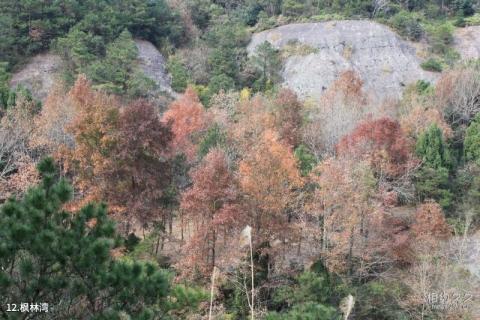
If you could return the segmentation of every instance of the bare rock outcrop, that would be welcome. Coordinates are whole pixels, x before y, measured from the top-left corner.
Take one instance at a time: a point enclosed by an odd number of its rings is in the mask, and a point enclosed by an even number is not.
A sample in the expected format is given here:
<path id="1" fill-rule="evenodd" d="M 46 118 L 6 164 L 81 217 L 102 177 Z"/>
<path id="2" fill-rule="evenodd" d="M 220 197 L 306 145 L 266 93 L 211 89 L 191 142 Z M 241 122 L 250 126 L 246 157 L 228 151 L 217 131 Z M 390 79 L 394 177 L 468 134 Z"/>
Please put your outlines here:
<path id="1" fill-rule="evenodd" d="M 459 53 L 462 58 L 466 60 L 472 59 L 476 59 L 480 58 L 480 26 L 468 26 L 470 27 L 460 28 L 456 29 L 454 36 L 454 46 L 455 50 Z"/>
<path id="2" fill-rule="evenodd" d="M 10 83 L 11 87 L 16 87 L 20 85 L 25 87 L 31 91 L 33 97 L 42 101 L 47 96 L 49 91 L 53 85 L 63 65 L 61 57 L 51 53 L 45 53 L 43 54 L 39 54 L 35 56 L 20 70 L 12 75 L 12 78 Z"/>
<path id="3" fill-rule="evenodd" d="M 41 100 L 45 99 L 59 74 L 62 70 L 63 64 L 61 57 L 52 53 L 43 53 L 35 56 L 20 70 L 13 74 L 10 84 L 12 88 L 20 85 L 24 86 L 31 91 L 34 98 Z M 157 85 L 160 92 L 166 92 L 172 95 L 171 82 L 171 76 L 167 73 L 165 60 L 163 56 L 152 43 L 142 40 L 134 40 L 138 49 L 138 62 L 139 66 L 146 76 L 154 80 Z"/>
<path id="4" fill-rule="evenodd" d="M 138 57 L 139 66 L 142 70 L 146 76 L 153 80 L 157 85 L 159 90 L 167 93 L 172 94 L 171 83 L 171 78 L 166 69 L 166 64 L 165 59 L 163 56 L 153 44 L 147 41 L 137 39 L 135 41 L 138 51 Z"/>
<path id="5" fill-rule="evenodd" d="M 261 32 L 254 35 L 248 49 L 251 54 L 258 45 L 266 41 L 270 42 L 274 47 L 281 49 L 293 42 L 312 48 L 304 54 L 297 54 L 287 57 L 282 73 L 285 85 L 293 90 L 303 98 L 318 98 L 322 93 L 338 76 L 342 72 L 348 70 L 354 70 L 364 82 L 364 87 L 375 100 L 396 99 L 400 97 L 404 87 L 409 84 L 421 79 L 433 82 L 439 75 L 425 71 L 420 67 L 421 59 L 417 57 L 415 47 L 407 41 L 402 39 L 388 27 L 371 21 L 351 21 L 347 20 L 316 23 L 292 24 Z"/>

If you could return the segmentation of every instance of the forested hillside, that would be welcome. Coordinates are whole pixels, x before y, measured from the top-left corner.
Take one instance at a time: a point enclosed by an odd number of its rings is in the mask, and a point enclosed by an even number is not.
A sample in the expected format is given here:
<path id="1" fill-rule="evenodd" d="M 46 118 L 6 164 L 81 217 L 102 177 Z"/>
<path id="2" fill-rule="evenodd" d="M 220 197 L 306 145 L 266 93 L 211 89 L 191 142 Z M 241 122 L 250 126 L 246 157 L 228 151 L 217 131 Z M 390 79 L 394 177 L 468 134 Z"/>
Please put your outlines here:
<path id="1" fill-rule="evenodd" d="M 0 0 L 0 319 L 150 319 L 231 320 L 480 319 L 480 48 L 480 3 L 470 0 L 439 1 L 337 0 Z"/>

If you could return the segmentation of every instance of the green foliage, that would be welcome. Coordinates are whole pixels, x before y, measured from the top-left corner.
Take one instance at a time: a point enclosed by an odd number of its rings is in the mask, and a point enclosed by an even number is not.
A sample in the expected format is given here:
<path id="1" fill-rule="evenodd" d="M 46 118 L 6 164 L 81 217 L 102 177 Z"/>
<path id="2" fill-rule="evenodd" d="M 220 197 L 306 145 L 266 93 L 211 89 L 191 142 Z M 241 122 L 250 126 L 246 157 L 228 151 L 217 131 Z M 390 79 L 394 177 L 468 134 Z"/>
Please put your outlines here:
<path id="1" fill-rule="evenodd" d="M 417 194 L 422 201 L 426 199 L 434 199 L 444 208 L 449 208 L 452 204 L 453 196 L 450 190 L 449 177 L 448 169 L 442 168 L 435 169 L 427 166 L 423 166 L 415 173 L 415 186 Z"/>
<path id="2" fill-rule="evenodd" d="M 421 94 L 425 94 L 431 91 L 433 88 L 430 83 L 430 82 L 423 80 L 418 80 L 415 85 L 415 90 L 416 88 L 417 93 Z"/>
<path id="3" fill-rule="evenodd" d="M 59 38 L 68 39 L 62 46 L 62 50 L 74 51 L 70 55 L 77 58 L 91 58 L 90 55 L 99 56 L 103 55 L 103 46 L 114 40 L 123 30 L 127 29 L 136 37 L 140 37 L 153 42 L 158 45 L 166 41 L 177 44 L 183 40 L 183 29 L 179 15 L 171 10 L 164 0 L 145 1 L 141 0 L 73 0 L 57 2 L 52 1 L 7 0 L 0 2 L 0 27 L 2 27 L 2 40 L 0 44 L 0 61 L 8 61 L 13 66 L 20 62 L 26 57 L 49 48 L 52 42 Z M 74 43 L 76 46 L 67 46 Z"/>
<path id="4" fill-rule="evenodd" d="M 421 63 L 422 70 L 423 69 L 427 71 L 437 72 L 441 72 L 443 68 L 441 63 L 437 60 L 433 58 L 429 58 L 429 59 Z"/>
<path id="5" fill-rule="evenodd" d="M 473 221 L 477 226 L 480 221 L 480 165 L 476 163 L 467 163 L 465 167 L 460 170 L 457 175 L 455 190 L 456 194 L 455 195 L 457 199 L 459 199 L 461 211 L 466 215 L 471 217 Z M 462 223 L 465 221 L 464 217 L 461 217 Z"/>
<path id="6" fill-rule="evenodd" d="M 131 262 L 113 258 L 111 252 L 122 244 L 121 239 L 116 235 L 114 223 L 108 218 L 105 205 L 89 204 L 73 214 L 62 209 L 72 197 L 72 188 L 64 179 L 60 179 L 52 159 L 46 159 L 37 166 L 43 179 L 40 184 L 30 189 L 21 200 L 9 199 L 0 209 L 0 291 L 1 309 L 4 313 L 7 303 L 20 302 L 45 302 L 55 309 L 55 316 L 62 319 L 84 318 L 89 319 L 118 319 L 120 315 L 140 319 L 152 319 L 159 316 L 165 318 L 174 311 L 180 313 L 197 304 L 204 297 L 200 292 L 182 287 L 172 287 L 170 283 L 171 275 L 154 264 L 139 261 Z"/>
<path id="7" fill-rule="evenodd" d="M 303 1 L 291 0 L 283 0 L 282 3 L 282 14 L 286 16 L 298 16 L 302 15 L 305 9 L 305 5 Z"/>
<path id="8" fill-rule="evenodd" d="M 191 0 L 187 2 L 187 4 L 191 13 L 191 17 L 196 26 L 202 29 L 206 29 L 209 25 L 210 21 L 215 14 L 220 8 L 209 0 Z"/>
<path id="9" fill-rule="evenodd" d="M 297 159 L 298 159 L 299 163 L 299 165 L 302 176 L 307 176 L 315 166 L 317 164 L 317 160 L 316 158 L 308 149 L 304 144 L 301 144 L 295 149 L 294 154 Z"/>
<path id="10" fill-rule="evenodd" d="M 186 69 L 181 60 L 175 57 L 170 57 L 167 64 L 167 69 L 170 74 L 172 78 L 172 84 L 171 82 L 172 89 L 178 92 L 184 92 L 188 85 L 190 81 L 189 75 Z"/>
<path id="11" fill-rule="evenodd" d="M 135 64 L 138 51 L 130 33 L 126 30 L 120 34 L 118 38 L 107 46 L 105 58 L 95 61 L 86 68 L 86 73 L 89 79 L 91 79 L 97 87 L 104 89 L 108 92 L 119 94 L 124 93 L 131 97 L 146 96 L 149 91 L 153 89 L 155 85 L 153 80 L 147 79 Z"/>
<path id="12" fill-rule="evenodd" d="M 480 114 L 478 114 L 468 127 L 466 131 L 464 142 L 464 149 L 465 159 L 468 161 L 474 161 L 478 164 L 480 164 Z"/>
<path id="13" fill-rule="evenodd" d="M 429 28 L 428 35 L 428 41 L 430 45 L 433 52 L 439 54 L 446 54 L 453 41 L 453 26 L 448 23 L 442 23 L 438 25 L 434 25 Z"/>
<path id="14" fill-rule="evenodd" d="M 207 44 L 213 48 L 208 58 L 208 65 L 210 75 L 209 90 L 211 94 L 217 93 L 221 90 L 227 91 L 233 89 L 239 85 L 241 81 L 240 76 L 240 71 L 247 58 L 246 45 L 249 41 L 249 37 L 245 27 L 238 23 L 229 23 L 223 22 L 212 27 L 206 35 Z"/>
<path id="15" fill-rule="evenodd" d="M 200 85 L 194 85 L 193 88 L 197 94 L 203 106 L 208 107 L 209 105 L 210 100 L 213 94 L 210 88 L 206 86 Z"/>
<path id="16" fill-rule="evenodd" d="M 451 156 L 448 145 L 444 140 L 443 134 L 441 129 L 435 124 L 433 124 L 424 132 L 418 137 L 416 145 L 416 152 L 417 156 L 421 159 L 424 165 L 435 169 L 444 168 L 451 168 L 452 164 Z"/>
<path id="17" fill-rule="evenodd" d="M 464 18 L 465 24 L 469 26 L 480 25 L 480 13 L 475 13 L 474 15 L 466 18 Z"/>
<path id="18" fill-rule="evenodd" d="M 452 203 L 453 196 L 450 190 L 449 177 L 449 171 L 453 166 L 451 153 L 447 144 L 444 140 L 442 131 L 433 123 L 425 132 L 421 134 L 417 140 L 416 149 L 416 154 L 422 161 L 422 165 L 415 176 L 415 184 L 417 193 L 422 200 L 430 198 L 435 199 L 444 208 L 448 208 Z"/>
<path id="19" fill-rule="evenodd" d="M 415 41 L 419 41 L 422 37 L 424 33 L 424 30 L 420 23 L 421 21 L 420 17 L 415 13 L 404 11 L 400 11 L 395 15 L 390 18 L 388 22 L 394 28 L 403 36 L 411 40 Z"/>
<path id="20" fill-rule="evenodd" d="M 266 319 L 272 320 L 295 319 L 340 319 L 338 312 L 333 306 L 329 305 L 332 294 L 332 285 L 328 273 L 319 273 L 308 271 L 298 275 L 295 286 L 285 286 L 277 288 L 272 299 L 278 308 L 287 308 L 281 312 L 273 312 L 267 315 Z M 287 306 L 291 306 L 289 309 Z"/>
<path id="21" fill-rule="evenodd" d="M 7 63 L 0 63 L 0 115 L 3 108 L 4 111 L 8 106 L 10 106 L 13 98 L 11 96 L 15 94 L 10 89 L 9 85 L 10 75 L 8 71 L 7 70 Z"/>
<path id="22" fill-rule="evenodd" d="M 392 282 L 386 283 L 375 280 L 360 286 L 356 291 L 356 295 L 357 299 L 355 312 L 356 316 L 362 319 L 382 319 L 387 320 L 392 319 L 405 320 L 409 319 L 408 315 L 396 301 L 400 301 L 407 291 L 400 283 Z"/>
<path id="23" fill-rule="evenodd" d="M 226 143 L 226 135 L 220 127 L 216 124 L 215 124 L 209 128 L 200 142 L 199 147 L 199 155 L 202 159 L 212 148 L 219 147 L 224 147 Z"/>
<path id="24" fill-rule="evenodd" d="M 125 246 L 127 250 L 128 251 L 130 252 L 134 250 L 137 245 L 140 241 L 140 237 L 139 239 L 133 232 L 129 234 L 125 242 Z"/>
<path id="25" fill-rule="evenodd" d="M 251 57 L 250 62 L 257 72 L 258 74 L 258 79 L 253 83 L 253 88 L 258 91 L 263 91 L 271 89 L 272 85 L 276 84 L 281 80 L 280 73 L 282 66 L 278 50 L 272 46 L 269 42 L 265 41 L 257 47 L 253 56 Z"/>
<path id="26" fill-rule="evenodd" d="M 231 90 L 235 88 L 235 80 L 231 77 L 225 74 L 218 74 L 211 77 L 209 84 L 209 91 L 212 93 L 217 93 L 221 90 L 225 91 L 226 92 Z"/>
<path id="27" fill-rule="evenodd" d="M 460 1 L 455 1 L 456 7 L 457 8 L 455 8 L 459 15 L 463 16 L 464 17 L 469 17 L 474 15 L 475 13 L 475 9 L 471 0 L 458 0 Z"/>
<path id="28" fill-rule="evenodd" d="M 291 310 L 287 313 L 283 314 L 273 313 L 268 314 L 265 318 L 267 320 L 306 320 L 329 319 L 336 319 L 340 320 L 342 318 L 338 313 L 335 308 L 320 304 L 312 302 L 308 302 L 297 305 L 294 305 Z"/>

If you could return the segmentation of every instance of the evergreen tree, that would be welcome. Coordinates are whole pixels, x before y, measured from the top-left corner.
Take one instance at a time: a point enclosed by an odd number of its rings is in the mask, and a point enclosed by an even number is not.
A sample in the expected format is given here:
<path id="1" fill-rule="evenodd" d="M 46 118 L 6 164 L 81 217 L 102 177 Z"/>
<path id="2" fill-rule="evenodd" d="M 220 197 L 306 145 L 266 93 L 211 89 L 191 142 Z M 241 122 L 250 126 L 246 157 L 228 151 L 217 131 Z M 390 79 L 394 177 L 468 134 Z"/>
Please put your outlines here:
<path id="1" fill-rule="evenodd" d="M 172 77 L 172 81 L 171 85 L 173 90 L 177 92 L 184 92 L 187 86 L 190 81 L 188 71 L 182 63 L 178 58 L 173 57 L 168 60 L 167 68 Z"/>
<path id="2" fill-rule="evenodd" d="M 278 50 L 273 47 L 269 42 L 265 41 L 256 48 L 255 55 L 251 58 L 251 62 L 259 73 L 259 77 L 254 84 L 254 88 L 259 91 L 263 91 L 269 88 L 280 80 L 280 71 L 282 66 Z"/>
<path id="3" fill-rule="evenodd" d="M 117 39 L 108 45 L 105 58 L 95 62 L 87 68 L 87 74 L 90 79 L 100 87 L 110 92 L 120 94 L 125 93 L 131 97 L 140 96 L 144 96 L 155 86 L 151 79 L 146 78 L 136 65 L 136 60 L 138 50 L 129 31 L 125 29 Z"/>
<path id="4" fill-rule="evenodd" d="M 420 158 L 424 164 L 432 168 L 438 169 L 439 168 L 450 168 L 452 163 L 451 162 L 451 156 L 447 145 L 443 138 L 443 134 L 440 128 L 436 124 L 432 124 L 424 133 L 422 133 L 419 137 L 417 141 L 416 148 L 416 153 Z"/>
<path id="5" fill-rule="evenodd" d="M 480 114 L 478 114 L 467 129 L 464 141 L 464 145 L 465 157 L 467 161 L 474 161 L 480 164 Z"/>
<path id="6" fill-rule="evenodd" d="M 72 187 L 63 179 L 59 179 L 52 159 L 46 159 L 39 164 L 38 168 L 42 176 L 42 182 L 28 191 L 22 199 L 9 199 L 0 209 L 0 314 L 8 319 L 16 319 L 19 313 L 7 313 L 8 304 L 27 302 L 32 303 L 49 303 L 50 313 L 36 313 L 37 319 L 51 319 L 52 312 L 59 319 L 119 319 L 123 317 L 135 319 L 174 318 L 171 314 L 180 314 L 201 299 L 204 295 L 195 290 L 182 287 L 172 287 L 170 283 L 171 275 L 154 264 L 137 261 L 133 262 L 114 256 L 122 242 L 116 234 L 114 224 L 107 216 L 105 205 L 90 204 L 74 213 L 66 211 L 64 207 L 72 197 Z"/>
<path id="7" fill-rule="evenodd" d="M 295 157 L 299 160 L 299 166 L 302 176 L 306 176 L 310 173 L 317 163 L 317 159 L 315 157 L 308 149 L 304 144 L 302 144 L 296 148 L 294 152 Z"/>
<path id="8" fill-rule="evenodd" d="M 266 318 L 268 320 L 281 320 L 300 319 L 304 320 L 325 319 L 338 319 L 339 313 L 336 308 L 330 305 L 332 295 L 336 294 L 332 289 L 332 285 L 331 280 L 327 272 L 318 273 L 310 271 L 306 271 L 298 276 L 294 286 L 284 286 L 277 289 L 272 299 L 275 304 L 287 312 L 279 312 L 269 313 Z"/>
<path id="9" fill-rule="evenodd" d="M 421 200 L 432 198 L 436 200 L 443 208 L 448 208 L 452 202 L 453 196 L 449 188 L 449 173 L 452 163 L 450 152 L 447 144 L 444 140 L 442 130 L 434 123 L 424 132 L 419 137 L 416 146 L 416 154 L 422 161 L 422 165 L 415 176 L 415 182 L 417 193 Z"/>
<path id="10" fill-rule="evenodd" d="M 224 131 L 220 127 L 218 124 L 215 124 L 209 128 L 200 142 L 198 152 L 201 159 L 212 149 L 216 147 L 220 148 L 225 147 L 226 143 L 226 135 Z"/>

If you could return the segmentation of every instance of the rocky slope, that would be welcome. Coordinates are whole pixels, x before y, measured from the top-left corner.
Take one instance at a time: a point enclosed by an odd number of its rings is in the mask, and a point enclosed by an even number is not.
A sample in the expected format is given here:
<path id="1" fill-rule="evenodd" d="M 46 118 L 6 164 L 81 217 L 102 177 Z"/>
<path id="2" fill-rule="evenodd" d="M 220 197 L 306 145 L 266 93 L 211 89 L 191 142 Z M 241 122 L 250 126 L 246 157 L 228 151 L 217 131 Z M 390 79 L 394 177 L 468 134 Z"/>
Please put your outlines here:
<path id="1" fill-rule="evenodd" d="M 19 85 L 23 85 L 31 91 L 33 96 L 37 99 L 42 100 L 46 97 L 53 84 L 61 71 L 63 65 L 61 57 L 52 53 L 46 53 L 34 56 L 22 69 L 12 75 L 12 78 L 10 83 L 11 87 L 15 87 Z M 152 43 L 142 40 L 135 40 L 138 50 L 138 63 L 143 72 L 157 84 L 160 92 L 166 92 L 172 95 L 172 90 L 170 86 L 170 77 L 166 70 L 166 64 L 163 56 Z"/>
<path id="2" fill-rule="evenodd" d="M 420 66 L 421 60 L 417 57 L 415 47 L 401 38 L 386 26 L 370 21 L 331 21 L 331 22 L 296 24 L 285 25 L 274 29 L 264 31 L 254 35 L 248 49 L 251 54 L 257 45 L 267 41 L 277 48 L 282 49 L 294 41 L 301 45 L 312 48 L 304 54 L 295 54 L 286 58 L 283 73 L 284 84 L 294 90 L 303 98 L 318 98 L 323 92 L 342 71 L 353 70 L 364 80 L 364 88 L 369 91 L 373 98 L 380 100 L 400 97 L 403 87 L 420 79 L 433 81 L 439 76 L 434 73 L 424 71 Z"/>
<path id="3" fill-rule="evenodd" d="M 455 31 L 454 38 L 454 47 L 456 51 L 460 54 L 463 59 L 478 59 L 480 56 L 480 26 L 469 26 L 471 27 L 460 28 Z"/>
<path id="4" fill-rule="evenodd" d="M 43 100 L 47 95 L 63 65 L 62 60 L 59 56 L 49 53 L 44 54 L 40 54 L 33 57 L 29 63 L 25 65 L 22 69 L 12 75 L 12 78 L 10 84 L 12 88 L 20 85 L 24 86 L 31 91 L 34 98 L 41 100 Z"/>
<path id="5" fill-rule="evenodd" d="M 136 45 L 138 50 L 138 59 L 140 67 L 147 77 L 152 78 L 158 86 L 159 90 L 165 92 L 172 93 L 171 84 L 171 78 L 166 69 L 166 64 L 165 59 L 163 56 L 153 44 L 147 41 L 143 40 L 135 40 Z"/>

